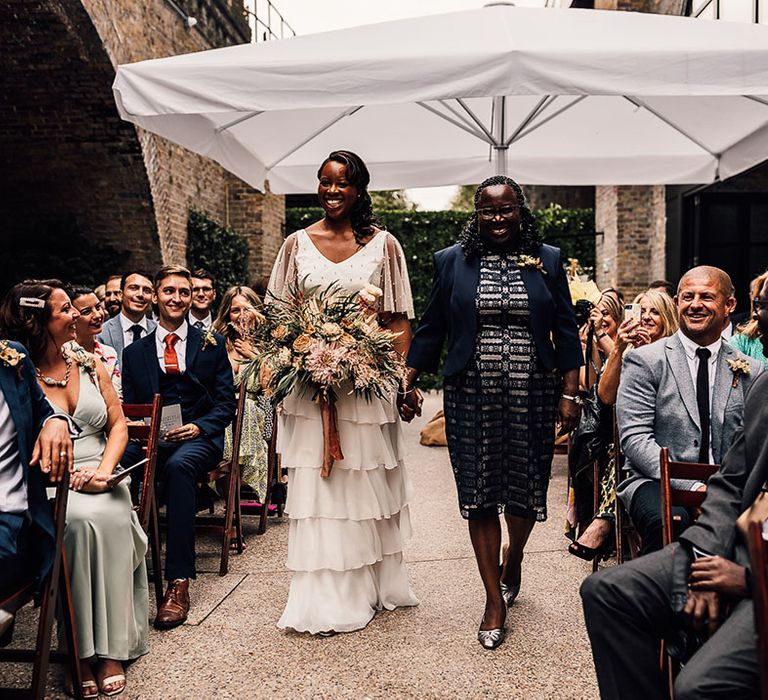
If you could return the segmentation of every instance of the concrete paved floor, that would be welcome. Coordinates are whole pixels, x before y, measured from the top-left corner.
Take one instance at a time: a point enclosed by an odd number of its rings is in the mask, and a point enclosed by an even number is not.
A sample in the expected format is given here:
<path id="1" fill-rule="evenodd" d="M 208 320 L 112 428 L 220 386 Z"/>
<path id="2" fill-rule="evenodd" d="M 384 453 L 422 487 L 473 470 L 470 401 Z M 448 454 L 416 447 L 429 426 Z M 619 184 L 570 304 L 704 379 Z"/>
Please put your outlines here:
<path id="1" fill-rule="evenodd" d="M 171 632 L 151 631 L 151 653 L 128 668 L 128 687 L 122 698 L 490 698 L 561 699 L 596 698 L 598 694 L 577 590 L 590 565 L 567 554 L 562 531 L 566 485 L 564 457 L 556 457 L 549 493 L 549 520 L 535 527 L 526 551 L 521 595 L 510 612 L 510 634 L 503 646 L 491 653 L 482 649 L 474 638 L 484 603 L 465 523 L 458 514 L 453 479 L 446 449 L 419 446 L 418 431 L 440 406 L 440 396 L 431 394 L 426 400 L 423 418 L 406 427 L 408 466 L 417 494 L 412 509 L 415 535 L 406 552 L 412 584 L 422 603 L 418 607 L 381 613 L 362 631 L 324 639 L 280 631 L 275 626 L 287 596 L 289 574 L 283 565 L 286 556 L 287 522 L 272 518 L 266 536 L 255 536 L 255 520 L 247 518 L 247 552 L 231 558 L 230 574 L 220 579 L 213 541 L 201 542 L 199 563 L 202 573 L 192 587 L 193 610 L 187 624 Z M 61 697 L 61 671 L 53 666 L 50 676 L 50 697 Z M 21 677 L 21 667 L 0 666 L 0 685 Z M 19 618 L 21 637 L 31 635 L 33 616 L 28 608 Z"/>

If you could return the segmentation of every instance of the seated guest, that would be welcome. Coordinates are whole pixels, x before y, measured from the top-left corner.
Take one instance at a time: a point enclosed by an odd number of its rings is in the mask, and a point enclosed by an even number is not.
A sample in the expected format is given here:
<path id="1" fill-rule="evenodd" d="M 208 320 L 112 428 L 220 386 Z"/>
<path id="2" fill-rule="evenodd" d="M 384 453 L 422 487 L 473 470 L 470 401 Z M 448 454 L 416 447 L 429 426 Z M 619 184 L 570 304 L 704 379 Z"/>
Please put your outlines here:
<path id="1" fill-rule="evenodd" d="M 38 383 L 57 414 L 70 417 L 81 431 L 74 442 L 74 462 L 67 508 L 64 546 L 69 568 L 84 697 L 96 697 L 101 692 L 110 696 L 122 691 L 126 686 L 124 663 L 148 652 L 148 591 L 145 561 L 147 539 L 132 508 L 129 487 L 125 481 L 112 487 L 108 482 L 128 442 L 127 426 L 118 398 L 103 364 L 81 348 L 67 346 L 75 337 L 75 329 L 79 315 L 59 280 L 26 281 L 11 289 L 3 305 L 2 316 L 6 335 L 23 342 L 36 369 Z M 42 301 L 42 306 L 27 306 L 20 303 L 24 299 Z"/>
<path id="2" fill-rule="evenodd" d="M 675 296 L 675 291 L 674 285 L 670 282 L 666 280 L 655 280 L 649 284 L 647 291 L 658 291 L 663 293 L 672 298 Z"/>
<path id="3" fill-rule="evenodd" d="M 768 360 L 763 353 L 763 345 L 761 341 L 761 332 L 756 318 L 751 318 L 737 327 L 736 331 L 729 341 L 732 346 L 749 357 L 763 361 L 768 365 Z M 753 304 L 758 297 L 761 289 L 766 280 L 768 280 L 768 272 L 765 272 L 751 281 L 750 286 L 750 299 Z"/>
<path id="4" fill-rule="evenodd" d="M 157 465 L 159 475 L 164 482 L 164 498 L 167 508 L 166 575 L 169 585 L 154 624 L 159 629 L 170 629 L 186 621 L 189 609 L 189 578 L 195 578 L 195 540 L 196 482 L 221 460 L 225 430 L 234 417 L 235 399 L 232 375 L 224 338 L 215 333 L 203 333 L 186 322 L 192 296 L 190 271 L 180 266 L 165 266 L 155 276 L 154 287 L 160 318 L 158 327 L 145 337 L 126 348 L 122 365 L 124 399 L 126 403 L 151 403 L 155 393 L 162 394 L 163 406 L 180 405 L 182 425 L 168 431 L 159 447 Z M 130 443 L 123 461 L 128 464 L 140 460 L 140 448 L 134 443 Z"/>
<path id="5" fill-rule="evenodd" d="M 721 469 L 710 478 L 702 511 L 696 523 L 683 532 L 679 541 L 653 554 L 602 571 L 588 578 L 580 590 L 602 699 L 647 700 L 670 697 L 666 678 L 660 673 L 659 656 L 660 640 L 667 639 L 669 650 L 683 649 L 682 639 L 688 641 L 688 658 L 674 684 L 674 700 L 705 700 L 711 698 L 759 698 L 759 666 L 755 634 L 753 604 L 750 595 L 747 545 L 737 534 L 736 519 L 753 502 L 768 478 L 768 379 L 765 373 L 753 381 L 744 406 L 744 425 L 724 459 Z M 764 339 L 768 333 L 768 283 L 764 282 L 759 297 L 761 305 L 755 314 Z M 698 639 L 684 632 L 683 623 L 691 627 Z"/>
<path id="6" fill-rule="evenodd" d="M 662 545 L 659 454 L 661 446 L 669 448 L 671 460 L 719 464 L 742 421 L 744 395 L 753 381 L 763 370 L 762 364 L 741 354 L 721 339 L 724 321 L 735 305 L 730 277 L 717 267 L 700 266 L 688 271 L 680 281 L 676 300 L 680 330 L 667 340 L 640 347 L 625 356 L 617 402 L 617 413 L 621 446 L 631 476 L 619 485 L 617 494 L 625 505 L 642 540 L 641 555 L 658 550 Z M 704 488 L 700 482 L 684 481 L 678 487 L 694 490 Z M 675 508 L 685 528 L 691 517 L 684 508 Z M 737 360 L 747 361 L 749 371 L 738 371 L 732 364 Z"/>
<path id="7" fill-rule="evenodd" d="M 268 441 L 271 436 L 272 403 L 261 394 L 257 373 L 253 373 L 246 387 L 248 394 L 243 420 L 239 457 L 243 481 L 256 495 L 256 499 L 263 500 L 266 495 L 268 472 Z M 229 288 L 223 297 L 218 315 L 212 329 L 224 336 L 236 387 L 241 385 L 240 367 L 243 362 L 254 358 L 256 354 L 248 338 L 250 328 L 264 319 L 258 311 L 262 304 L 255 292 L 248 287 L 236 287 Z M 225 459 L 231 454 L 231 428 L 226 431 Z"/>
<path id="8" fill-rule="evenodd" d="M 192 272 L 192 301 L 188 319 L 189 323 L 202 332 L 208 331 L 211 327 L 213 322 L 212 311 L 216 296 L 215 278 L 206 270 L 201 268 Z"/>
<path id="9" fill-rule="evenodd" d="M 121 279 L 121 309 L 118 314 L 104 323 L 101 332 L 97 338 L 99 342 L 114 348 L 117 353 L 118 364 L 122 367 L 122 355 L 124 348 L 137 340 L 146 336 L 156 327 L 156 322 L 146 317 L 151 308 L 153 292 L 151 279 L 144 272 L 132 271 L 123 275 Z"/>
<path id="10" fill-rule="evenodd" d="M 0 597 L 33 576 L 41 583 L 49 572 L 54 553 L 54 527 L 45 489 L 47 482 L 56 482 L 64 471 L 72 467 L 72 443 L 67 422 L 55 415 L 35 379 L 35 370 L 26 348 L 18 343 L 0 340 Z M 0 609 L 0 646 L 9 640 L 12 615 Z M 0 333 L 6 326 L 0 308 Z"/>
<path id="11" fill-rule="evenodd" d="M 116 316 L 120 313 L 122 302 L 122 275 L 111 275 L 108 279 L 105 285 L 101 285 L 104 289 L 103 302 L 108 318 L 112 318 Z"/>
<path id="12" fill-rule="evenodd" d="M 618 329 L 616 342 L 605 363 L 597 390 L 601 404 L 607 408 L 615 405 L 620 380 L 623 356 L 628 351 L 672 335 L 678 330 L 677 312 L 673 299 L 663 292 L 656 290 L 649 290 L 635 298 L 634 303 L 641 305 L 641 322 L 630 319 L 624 320 Z M 601 480 L 601 497 L 599 506 L 591 523 L 569 548 L 570 554 L 590 560 L 609 547 L 615 519 L 616 476 L 615 465 L 615 445 L 609 454 L 610 461 Z"/>
<path id="13" fill-rule="evenodd" d="M 602 292 L 600 299 L 590 313 L 588 323 L 579 330 L 585 355 L 586 365 L 581 369 L 580 386 L 583 391 L 587 391 L 593 384 L 597 382 L 605 361 L 607 357 L 613 349 L 618 328 L 624 317 L 623 295 L 611 287 Z M 590 349 L 586 347 L 590 330 L 593 338 L 590 357 L 586 358 L 586 352 Z"/>
<path id="14" fill-rule="evenodd" d="M 117 353 L 115 349 L 96 340 L 102 329 L 105 316 L 104 306 L 97 298 L 95 294 L 86 287 L 78 286 L 65 289 L 79 315 L 76 331 L 76 341 L 83 349 L 99 358 L 103 363 L 118 396 L 122 401 L 122 389 L 119 365 L 117 359 Z"/>

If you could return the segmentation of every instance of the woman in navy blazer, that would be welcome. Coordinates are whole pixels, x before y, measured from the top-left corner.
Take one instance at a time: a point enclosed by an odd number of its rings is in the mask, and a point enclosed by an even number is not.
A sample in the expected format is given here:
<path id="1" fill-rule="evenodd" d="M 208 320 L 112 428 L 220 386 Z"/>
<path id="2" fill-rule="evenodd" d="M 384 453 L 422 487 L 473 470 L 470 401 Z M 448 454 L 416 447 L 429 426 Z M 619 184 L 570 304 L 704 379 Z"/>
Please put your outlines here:
<path id="1" fill-rule="evenodd" d="M 574 428 L 578 417 L 578 368 L 584 362 L 560 250 L 542 243 L 521 189 L 512 179 L 499 176 L 483 181 L 475 195 L 475 210 L 459 243 L 434 254 L 435 273 L 430 298 L 410 348 L 406 388 L 400 399 L 401 416 L 407 421 L 420 412 L 421 397 L 414 385 L 420 371 L 437 372 L 443 346 L 447 339 L 447 357 L 443 367 L 446 431 L 462 516 L 468 520 L 470 536 L 487 597 L 477 640 L 487 649 L 496 648 L 505 638 L 506 609 L 519 593 L 523 550 L 535 522 L 546 519 L 546 496 L 553 452 L 556 418 L 562 434 Z M 501 535 L 499 514 L 503 509 L 510 543 L 499 566 Z"/>

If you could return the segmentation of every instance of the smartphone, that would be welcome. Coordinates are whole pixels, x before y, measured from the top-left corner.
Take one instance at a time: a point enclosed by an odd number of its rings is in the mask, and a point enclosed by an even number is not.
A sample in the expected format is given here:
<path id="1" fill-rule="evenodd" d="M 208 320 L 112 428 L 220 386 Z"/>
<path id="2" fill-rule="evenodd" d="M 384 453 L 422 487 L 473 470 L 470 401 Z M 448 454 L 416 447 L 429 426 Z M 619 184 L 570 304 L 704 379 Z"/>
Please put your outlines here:
<path id="1" fill-rule="evenodd" d="M 625 304 L 625 320 L 633 320 L 639 323 L 641 319 L 641 305 L 634 303 L 632 304 Z"/>

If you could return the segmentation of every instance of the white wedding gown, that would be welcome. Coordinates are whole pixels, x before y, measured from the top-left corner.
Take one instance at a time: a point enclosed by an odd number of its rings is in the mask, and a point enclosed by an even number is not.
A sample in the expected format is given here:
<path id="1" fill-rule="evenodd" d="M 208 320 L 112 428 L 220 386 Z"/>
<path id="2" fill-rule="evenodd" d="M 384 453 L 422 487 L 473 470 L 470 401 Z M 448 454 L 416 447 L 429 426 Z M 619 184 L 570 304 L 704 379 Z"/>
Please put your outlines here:
<path id="1" fill-rule="evenodd" d="M 410 587 L 403 555 L 404 541 L 410 537 L 409 505 L 412 488 L 403 463 L 402 427 L 392 398 L 367 400 L 339 391 L 337 404 L 339 436 L 344 459 L 336 462 L 328 480 L 320 477 L 323 454 L 323 434 L 319 407 L 308 394 L 295 392 L 284 400 L 279 420 L 277 449 L 288 472 L 289 483 L 286 510 L 290 518 L 287 566 L 293 573 L 287 604 L 277 626 L 310 633 L 333 630 L 344 633 L 364 628 L 378 610 L 419 604 Z M 394 237 L 382 230 L 349 259 L 335 264 L 323 256 L 303 229 L 287 238 L 275 264 L 270 282 L 270 291 L 281 298 L 287 286 L 307 277 L 306 284 L 324 287 L 337 281 L 346 292 L 356 292 L 369 282 L 383 288 L 380 310 L 413 314 L 411 292 L 402 250 Z"/>

